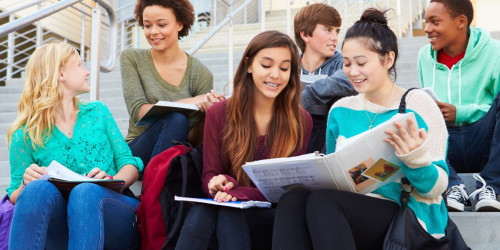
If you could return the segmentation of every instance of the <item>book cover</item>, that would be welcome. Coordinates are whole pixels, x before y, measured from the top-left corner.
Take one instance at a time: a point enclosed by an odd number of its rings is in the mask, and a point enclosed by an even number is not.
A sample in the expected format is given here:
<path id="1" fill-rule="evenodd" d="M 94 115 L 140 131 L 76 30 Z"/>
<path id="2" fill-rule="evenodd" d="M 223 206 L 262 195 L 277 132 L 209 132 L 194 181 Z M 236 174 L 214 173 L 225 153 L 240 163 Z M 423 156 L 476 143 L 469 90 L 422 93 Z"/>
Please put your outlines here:
<path id="1" fill-rule="evenodd" d="M 253 207 L 265 208 L 269 208 L 271 207 L 271 203 L 263 201 L 239 201 L 219 202 L 212 200 L 214 199 L 204 198 L 193 198 L 187 197 L 175 196 L 175 200 L 177 201 L 181 201 L 194 202 L 208 204 L 213 205 L 224 206 L 242 209 L 245 209 Z"/>
<path id="2" fill-rule="evenodd" d="M 47 168 L 47 174 L 41 177 L 41 179 L 47 180 L 54 184 L 61 192 L 64 197 L 68 197 L 72 189 L 76 186 L 83 183 L 94 183 L 101 186 L 108 188 L 117 192 L 122 193 L 124 188 L 125 181 L 117 179 L 115 180 L 111 180 L 95 179 L 80 175 L 69 169 L 64 166 L 58 162 L 54 160 Z"/>
<path id="3" fill-rule="evenodd" d="M 174 102 L 164 101 L 158 101 L 135 125 L 138 126 L 149 126 L 153 123 L 160 117 L 166 114 L 174 112 L 179 112 L 184 114 L 188 117 L 200 110 L 196 105 L 192 104 Z"/>
<path id="4" fill-rule="evenodd" d="M 382 139 L 389 137 L 385 133 L 386 129 L 397 130 L 393 123 L 397 121 L 408 129 L 407 119 L 411 119 L 416 123 L 414 113 L 397 114 L 391 119 L 372 129 L 348 139 L 339 144 L 335 153 L 327 155 L 313 153 L 300 156 L 270 159 L 245 163 L 243 168 L 253 182 L 266 198 L 270 202 L 276 203 L 284 193 L 291 190 L 298 189 L 312 190 L 317 189 L 334 189 L 365 194 L 370 192 L 381 186 L 403 177 L 403 172 L 401 168 L 403 164 L 395 154 L 394 148 Z"/>

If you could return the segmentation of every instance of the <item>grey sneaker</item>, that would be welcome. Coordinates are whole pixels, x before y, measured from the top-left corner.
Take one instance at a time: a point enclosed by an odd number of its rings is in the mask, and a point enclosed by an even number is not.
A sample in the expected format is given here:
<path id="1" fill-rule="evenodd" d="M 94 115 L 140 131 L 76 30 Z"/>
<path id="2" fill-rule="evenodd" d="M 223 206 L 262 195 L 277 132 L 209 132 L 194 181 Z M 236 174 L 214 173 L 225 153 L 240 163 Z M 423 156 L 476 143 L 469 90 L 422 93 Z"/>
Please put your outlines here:
<path id="1" fill-rule="evenodd" d="M 470 197 L 474 197 L 477 196 L 478 201 L 475 206 L 475 210 L 478 212 L 495 212 L 500 211 L 500 203 L 497 198 L 497 196 L 494 190 L 491 186 L 487 186 L 483 178 L 478 174 L 473 174 L 473 176 L 476 180 L 480 181 L 483 185 L 484 186 L 471 193 Z"/>
<path id="2" fill-rule="evenodd" d="M 449 211 L 458 212 L 463 212 L 465 207 L 466 206 L 470 206 L 470 202 L 469 197 L 467 194 L 464 184 L 460 184 L 458 185 L 453 186 L 448 190 L 447 197 L 447 206 Z"/>

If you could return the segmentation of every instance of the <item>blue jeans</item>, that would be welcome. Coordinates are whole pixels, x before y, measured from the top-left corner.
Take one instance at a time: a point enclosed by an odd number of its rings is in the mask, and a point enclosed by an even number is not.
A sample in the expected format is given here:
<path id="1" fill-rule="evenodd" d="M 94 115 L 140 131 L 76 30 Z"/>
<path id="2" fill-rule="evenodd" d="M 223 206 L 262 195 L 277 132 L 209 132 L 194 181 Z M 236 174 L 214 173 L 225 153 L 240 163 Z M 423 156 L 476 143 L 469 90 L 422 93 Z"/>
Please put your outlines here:
<path id="1" fill-rule="evenodd" d="M 23 189 L 18 198 L 16 203 L 9 241 L 9 249 L 104 249 L 124 249 L 136 247 L 139 243 L 138 234 L 133 225 L 135 221 L 135 211 L 140 201 L 91 183 L 80 184 L 73 189 L 67 201 L 62 196 L 58 189 L 50 182 L 43 180 L 38 180 L 30 183 Z"/>
<path id="2" fill-rule="evenodd" d="M 448 160 L 450 168 L 449 183 L 449 187 L 463 183 L 457 172 L 462 173 L 471 173 L 480 172 L 481 177 L 486 181 L 486 184 L 492 187 L 496 193 L 500 193 L 500 111 L 500 94 L 497 94 L 495 100 L 487 113 L 479 120 L 475 123 L 456 127 L 448 127 L 449 137 Z M 476 187 L 479 188 L 483 185 L 478 182 Z"/>
<path id="3" fill-rule="evenodd" d="M 172 140 L 183 142 L 187 140 L 189 129 L 189 120 L 183 113 L 173 112 L 175 113 L 170 113 L 164 116 L 151 125 L 147 130 L 132 141 L 128 143 L 133 155 L 141 158 L 145 167 L 150 160 L 150 159 L 167 149 L 173 146 Z"/>
<path id="4" fill-rule="evenodd" d="M 205 250 L 209 247 L 212 237 L 217 236 L 218 250 L 233 249 L 271 249 L 273 225 L 274 221 L 274 209 L 259 208 L 239 209 L 213 205 L 199 204 L 194 204 L 189 211 L 176 246 L 176 250 L 187 250 L 196 249 Z"/>

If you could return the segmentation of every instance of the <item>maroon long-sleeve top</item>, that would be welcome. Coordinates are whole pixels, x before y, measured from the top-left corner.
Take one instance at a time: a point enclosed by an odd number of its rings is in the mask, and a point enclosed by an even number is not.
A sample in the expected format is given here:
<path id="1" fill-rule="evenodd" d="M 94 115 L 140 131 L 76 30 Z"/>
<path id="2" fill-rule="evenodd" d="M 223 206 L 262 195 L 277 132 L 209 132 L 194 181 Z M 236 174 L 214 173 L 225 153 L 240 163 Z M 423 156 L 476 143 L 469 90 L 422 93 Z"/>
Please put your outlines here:
<path id="1" fill-rule="evenodd" d="M 231 182 L 235 185 L 228 193 L 239 200 L 256 200 L 265 201 L 266 199 L 252 182 L 250 187 L 246 186 L 239 186 L 232 171 L 226 172 L 223 166 L 223 162 L 229 162 L 227 159 L 223 160 L 221 151 L 222 147 L 222 142 L 223 132 L 226 125 L 226 112 L 227 100 L 214 104 L 206 113 L 203 147 L 203 162 L 202 189 L 205 194 L 209 196 L 208 184 L 212 177 L 222 174 Z M 295 156 L 304 154 L 306 150 L 312 128 L 312 119 L 307 111 L 301 110 L 305 121 L 303 144 L 294 151 L 291 156 Z M 259 136 L 255 150 L 256 157 L 264 144 L 265 136 Z M 268 159 L 270 151 L 270 147 L 265 147 L 258 159 Z"/>

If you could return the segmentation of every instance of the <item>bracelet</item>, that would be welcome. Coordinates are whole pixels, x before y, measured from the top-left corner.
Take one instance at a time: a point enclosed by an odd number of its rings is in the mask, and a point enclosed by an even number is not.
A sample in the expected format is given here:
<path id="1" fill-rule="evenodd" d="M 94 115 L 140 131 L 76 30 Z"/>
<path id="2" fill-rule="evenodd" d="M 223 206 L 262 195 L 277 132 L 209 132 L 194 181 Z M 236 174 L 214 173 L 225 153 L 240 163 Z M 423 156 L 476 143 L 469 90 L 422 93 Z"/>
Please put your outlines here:
<path id="1" fill-rule="evenodd" d="M 111 180 L 115 179 L 112 177 L 114 176 L 109 175 L 108 174 L 108 178 Z"/>

